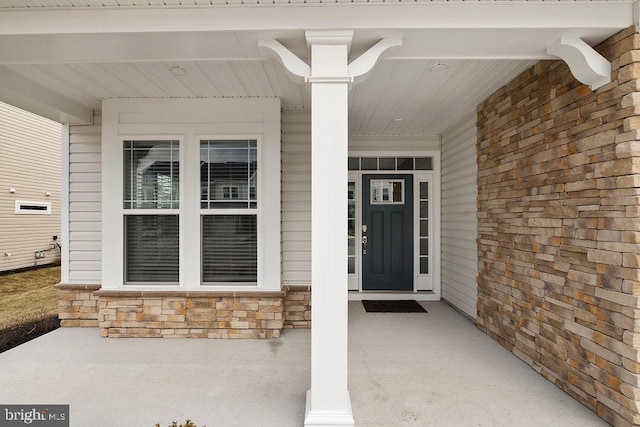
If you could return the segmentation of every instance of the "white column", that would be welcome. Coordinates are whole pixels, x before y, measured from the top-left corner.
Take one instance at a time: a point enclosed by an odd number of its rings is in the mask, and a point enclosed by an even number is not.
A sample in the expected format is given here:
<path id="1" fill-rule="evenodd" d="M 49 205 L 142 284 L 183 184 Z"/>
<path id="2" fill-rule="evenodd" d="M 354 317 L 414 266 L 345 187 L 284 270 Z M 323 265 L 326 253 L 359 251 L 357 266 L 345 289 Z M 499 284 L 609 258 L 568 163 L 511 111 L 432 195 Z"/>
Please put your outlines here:
<path id="1" fill-rule="evenodd" d="M 353 426 L 354 422 L 347 385 L 348 352 L 347 347 L 348 288 L 347 271 L 347 223 L 348 89 L 355 79 L 364 79 L 386 49 L 403 44 L 401 39 L 382 39 L 349 65 L 348 54 L 354 31 L 308 31 L 304 33 L 311 50 L 311 67 L 274 39 L 259 40 L 258 45 L 262 52 L 277 57 L 295 81 L 303 80 L 311 85 L 312 111 L 312 311 L 311 388 L 307 393 L 305 426 Z"/>
<path id="2" fill-rule="evenodd" d="M 348 52 L 352 36 L 352 31 L 334 32 L 306 32 L 307 41 L 311 48 L 311 75 L 307 79 L 311 86 L 312 118 L 312 297 L 311 388 L 307 394 L 305 426 L 354 426 L 347 384 L 347 366 L 348 362 L 347 335 L 347 226 L 348 89 L 351 80 L 348 76 Z"/>

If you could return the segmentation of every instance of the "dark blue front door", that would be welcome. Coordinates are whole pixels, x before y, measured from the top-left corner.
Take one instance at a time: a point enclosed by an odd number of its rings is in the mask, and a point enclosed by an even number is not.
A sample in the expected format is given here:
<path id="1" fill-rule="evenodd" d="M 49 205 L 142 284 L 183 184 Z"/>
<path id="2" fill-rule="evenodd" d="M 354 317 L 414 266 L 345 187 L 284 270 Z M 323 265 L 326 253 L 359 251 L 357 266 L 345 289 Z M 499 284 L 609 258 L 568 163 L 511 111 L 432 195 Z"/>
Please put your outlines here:
<path id="1" fill-rule="evenodd" d="M 413 175 L 363 175 L 363 205 L 363 223 L 362 268 L 362 290 L 397 291 L 413 291 Z"/>

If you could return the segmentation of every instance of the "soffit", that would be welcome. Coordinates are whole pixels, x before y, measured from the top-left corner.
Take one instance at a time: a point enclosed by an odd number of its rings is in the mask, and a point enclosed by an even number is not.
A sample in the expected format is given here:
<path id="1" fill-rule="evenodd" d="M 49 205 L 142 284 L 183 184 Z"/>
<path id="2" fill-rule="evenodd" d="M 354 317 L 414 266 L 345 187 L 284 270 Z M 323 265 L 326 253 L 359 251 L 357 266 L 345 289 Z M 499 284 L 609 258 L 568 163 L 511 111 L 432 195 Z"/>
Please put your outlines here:
<path id="1" fill-rule="evenodd" d="M 49 88 L 91 108 L 100 108 L 101 100 L 110 98 L 223 97 L 280 97 L 284 109 L 310 109 L 310 98 L 307 86 L 297 84 L 288 78 L 281 65 L 270 59 L 234 61 L 181 61 L 96 64 L 92 63 L 66 64 L 35 64 L 4 65 L 5 68 Z M 352 88 L 349 97 L 349 130 L 351 135 L 381 136 L 386 135 L 438 135 L 474 109 L 485 98 L 534 62 L 529 60 L 446 60 L 447 68 L 443 73 L 434 74 L 429 70 L 440 60 L 422 59 L 413 60 L 387 59 L 380 62 L 368 79 Z M 169 69 L 177 65 L 187 71 L 184 76 L 176 77 Z"/>
<path id="2" fill-rule="evenodd" d="M 102 100 L 112 98 L 215 97 L 281 97 L 283 108 L 310 108 L 308 88 L 290 81 L 282 66 L 262 54 L 256 45 L 259 39 L 275 38 L 300 57 L 309 61 L 303 29 L 354 28 L 355 34 L 351 51 L 352 60 L 385 36 L 402 38 L 404 45 L 389 50 L 366 81 L 353 87 L 350 93 L 349 119 L 351 135 L 438 135 L 463 116 L 474 111 L 479 102 L 538 60 L 550 58 L 545 49 L 564 35 L 579 36 L 592 45 L 631 25 L 629 2 L 568 1 L 486 2 L 424 2 L 425 7 L 407 7 L 403 4 L 348 6 L 320 4 L 309 13 L 310 2 L 299 8 L 258 6 L 261 12 L 241 6 L 141 10 L 121 8 L 97 9 L 98 0 L 91 0 L 91 6 L 80 10 L 46 8 L 60 0 L 18 0 L 34 4 L 31 9 L 0 9 L 0 99 L 55 120 L 73 123 L 85 121 L 90 109 L 100 108 Z M 429 71 L 436 63 L 446 63 L 447 69 L 440 74 Z M 177 65 L 187 71 L 184 76 L 176 76 L 169 70 Z M 476 13 L 478 4 L 488 4 L 482 14 Z M 522 8 L 504 8 L 517 2 Z M 550 7 L 531 8 L 532 4 Z M 26 96 L 30 101 L 19 104 Z"/>

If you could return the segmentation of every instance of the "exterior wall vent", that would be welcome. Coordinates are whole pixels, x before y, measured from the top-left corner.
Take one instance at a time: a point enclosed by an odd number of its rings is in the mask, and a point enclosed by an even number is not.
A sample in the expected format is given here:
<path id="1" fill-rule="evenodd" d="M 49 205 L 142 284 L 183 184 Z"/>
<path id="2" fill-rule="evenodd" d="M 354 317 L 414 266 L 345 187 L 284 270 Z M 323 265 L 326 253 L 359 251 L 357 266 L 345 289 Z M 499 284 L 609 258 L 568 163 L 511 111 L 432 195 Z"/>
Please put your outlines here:
<path id="1" fill-rule="evenodd" d="M 51 202 L 41 202 L 27 201 L 15 200 L 15 214 L 46 215 L 51 215 Z"/>

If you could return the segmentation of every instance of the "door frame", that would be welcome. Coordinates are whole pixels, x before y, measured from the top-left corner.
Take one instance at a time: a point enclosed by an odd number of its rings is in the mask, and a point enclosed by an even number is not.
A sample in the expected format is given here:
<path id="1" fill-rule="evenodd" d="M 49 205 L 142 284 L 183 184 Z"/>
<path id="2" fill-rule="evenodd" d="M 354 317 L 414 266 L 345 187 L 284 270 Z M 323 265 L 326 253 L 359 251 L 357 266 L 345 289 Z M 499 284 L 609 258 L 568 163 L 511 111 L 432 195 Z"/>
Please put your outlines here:
<path id="1" fill-rule="evenodd" d="M 356 247 L 355 268 L 356 274 L 348 274 L 349 294 L 349 300 L 376 299 L 382 300 L 401 299 L 432 300 L 440 300 L 441 294 L 440 270 L 441 248 L 440 193 L 440 152 L 431 150 L 366 151 L 362 150 L 349 151 L 349 157 L 403 157 L 433 157 L 433 171 L 348 171 L 348 180 L 356 183 L 356 230 L 355 243 Z M 371 175 L 414 175 L 414 189 L 412 197 L 414 197 L 414 256 L 413 291 L 408 292 L 396 291 L 367 291 L 362 289 L 362 258 L 361 254 L 362 240 L 362 205 L 363 201 L 362 186 L 362 178 L 364 174 Z M 419 263 L 417 259 L 419 252 L 419 240 L 416 233 L 419 226 L 419 216 L 416 211 L 420 208 L 416 196 L 419 189 L 416 177 L 429 178 L 431 183 L 430 194 L 430 210 L 429 235 L 432 241 L 432 249 L 430 265 L 430 273 L 432 285 L 432 290 L 420 290 L 418 284 Z"/>

